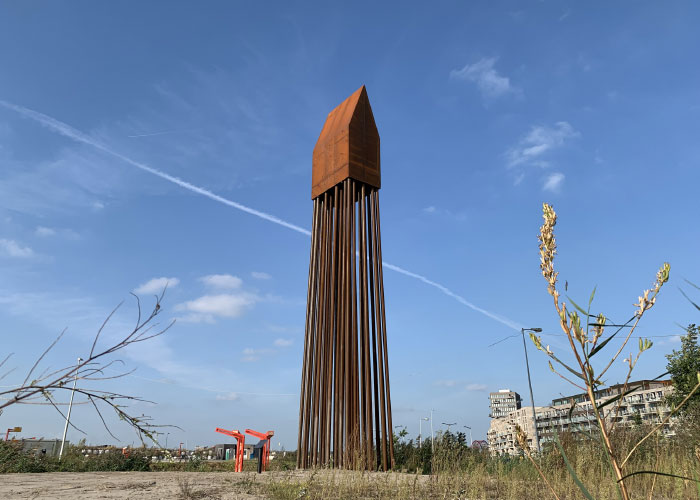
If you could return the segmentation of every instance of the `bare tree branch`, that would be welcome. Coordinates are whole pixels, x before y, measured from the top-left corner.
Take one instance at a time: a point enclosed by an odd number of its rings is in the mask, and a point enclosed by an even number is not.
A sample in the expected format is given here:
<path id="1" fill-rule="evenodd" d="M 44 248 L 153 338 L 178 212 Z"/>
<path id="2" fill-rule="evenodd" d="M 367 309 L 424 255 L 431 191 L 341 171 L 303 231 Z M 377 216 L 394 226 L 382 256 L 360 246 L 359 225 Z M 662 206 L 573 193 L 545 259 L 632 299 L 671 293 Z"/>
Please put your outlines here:
<path id="1" fill-rule="evenodd" d="M 46 367 L 36 379 L 30 381 L 32 376 L 46 356 L 64 336 L 66 329 L 63 330 L 35 362 L 20 385 L 0 392 L 0 411 L 14 404 L 40 404 L 51 405 L 65 420 L 65 416 L 54 399 L 54 391 L 72 391 L 87 398 L 86 402 L 77 402 L 73 404 L 91 404 L 108 432 L 114 439 L 118 439 L 112 432 L 100 409 L 100 405 L 111 408 L 119 418 L 129 424 L 136 432 L 142 442 L 144 437 L 153 441 L 155 430 L 162 427 L 178 427 L 171 425 L 155 425 L 150 417 L 144 415 L 137 417 L 128 412 L 125 403 L 132 402 L 156 404 L 154 402 L 135 396 L 109 391 L 77 386 L 73 388 L 71 382 L 88 381 L 92 382 L 118 379 L 132 374 L 135 370 L 130 370 L 107 376 L 104 371 L 118 363 L 125 364 L 121 359 L 107 360 L 108 356 L 133 344 L 149 340 L 163 334 L 174 324 L 174 320 L 161 329 L 154 320 L 161 311 L 161 303 L 166 289 L 156 299 L 155 305 L 148 316 L 144 318 L 139 297 L 132 293 L 136 300 L 137 312 L 137 320 L 133 329 L 112 345 L 100 350 L 97 345 L 103 331 L 123 302 L 116 306 L 109 314 L 97 331 L 93 340 L 89 355 L 75 364 L 51 371 Z M 0 368 L 9 360 L 11 353 L 0 362 Z M 82 430 L 71 424 L 73 428 L 84 434 Z"/>

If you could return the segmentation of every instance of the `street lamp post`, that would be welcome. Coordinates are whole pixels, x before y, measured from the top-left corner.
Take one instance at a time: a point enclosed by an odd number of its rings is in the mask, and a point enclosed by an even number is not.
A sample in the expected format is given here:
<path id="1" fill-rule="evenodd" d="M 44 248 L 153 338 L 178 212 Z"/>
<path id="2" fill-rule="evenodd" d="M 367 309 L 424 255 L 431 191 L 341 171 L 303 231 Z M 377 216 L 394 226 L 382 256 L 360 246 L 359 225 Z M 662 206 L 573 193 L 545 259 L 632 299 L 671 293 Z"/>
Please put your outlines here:
<path id="1" fill-rule="evenodd" d="M 539 454 L 540 451 L 540 446 L 538 432 L 537 427 L 536 416 L 533 392 L 532 388 L 526 344 L 524 334 L 525 331 L 528 331 L 538 333 L 543 330 L 540 328 L 521 328 L 521 332 L 523 340 L 524 349 L 526 364 L 528 379 L 529 389 L 531 398 L 532 414 L 534 430 L 534 435 L 535 439 L 536 449 Z"/>
<path id="2" fill-rule="evenodd" d="M 76 371 L 68 409 L 62 439 L 61 446 L 59 452 L 59 460 L 61 459 L 63 451 L 70 418 L 76 385 L 78 377 L 78 369 Z M 78 357 L 78 366 L 79 368 L 82 358 Z"/>
<path id="3" fill-rule="evenodd" d="M 469 429 L 470 442 L 469 446 L 471 447 L 473 443 L 472 434 L 472 428 L 469 426 L 464 425 L 463 427 Z"/>
<path id="4" fill-rule="evenodd" d="M 455 425 L 457 424 L 455 423 L 448 423 L 442 422 L 442 425 L 446 425 L 447 427 L 447 431 L 449 434 L 450 430 L 450 426 Z"/>
<path id="5" fill-rule="evenodd" d="M 431 409 L 430 421 L 431 429 L 431 453 L 433 457 L 434 455 L 434 441 L 433 422 L 433 409 Z"/>
<path id="6" fill-rule="evenodd" d="M 425 421 L 429 420 L 428 417 L 422 417 L 424 418 L 419 418 L 419 434 L 418 438 L 419 444 L 419 449 L 421 448 L 422 444 L 422 421 Z"/>

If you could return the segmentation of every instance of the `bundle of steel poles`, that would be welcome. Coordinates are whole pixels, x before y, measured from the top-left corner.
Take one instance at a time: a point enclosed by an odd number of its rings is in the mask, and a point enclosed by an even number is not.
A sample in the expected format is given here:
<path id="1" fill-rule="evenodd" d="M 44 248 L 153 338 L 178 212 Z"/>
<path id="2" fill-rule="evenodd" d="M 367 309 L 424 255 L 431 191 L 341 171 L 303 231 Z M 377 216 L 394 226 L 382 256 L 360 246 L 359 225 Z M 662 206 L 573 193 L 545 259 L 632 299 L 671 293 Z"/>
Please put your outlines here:
<path id="1" fill-rule="evenodd" d="M 349 469 L 386 470 L 394 466 L 394 458 L 383 280 L 378 190 L 349 177 L 313 200 L 313 222 L 304 353 L 301 386 L 297 465 L 301 468 L 324 466 Z"/>

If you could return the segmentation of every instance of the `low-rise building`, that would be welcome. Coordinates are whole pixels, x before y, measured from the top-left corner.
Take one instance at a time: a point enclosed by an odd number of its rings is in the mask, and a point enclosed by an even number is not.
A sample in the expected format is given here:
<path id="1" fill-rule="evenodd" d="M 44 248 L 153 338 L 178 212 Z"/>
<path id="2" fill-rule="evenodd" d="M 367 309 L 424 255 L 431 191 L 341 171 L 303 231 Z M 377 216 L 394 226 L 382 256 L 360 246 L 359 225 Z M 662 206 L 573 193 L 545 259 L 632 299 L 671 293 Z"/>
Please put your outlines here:
<path id="1" fill-rule="evenodd" d="M 607 406 L 603 409 L 606 422 L 624 426 L 645 423 L 658 424 L 669 415 L 670 409 L 664 401 L 672 389 L 671 381 L 641 380 L 627 383 L 627 395 L 621 397 L 621 401 Z M 568 431 L 575 433 L 593 431 L 598 424 L 587 394 L 582 393 L 553 400 L 552 405 L 535 408 L 538 435 L 541 444 L 553 440 L 555 434 Z M 534 428 L 531 408 L 523 408 L 510 413 L 504 417 L 493 419 L 487 434 L 490 452 L 495 455 L 516 455 L 522 453 L 516 438 L 516 425 L 526 432 L 531 451 L 537 451 L 534 439 Z M 617 384 L 597 391 L 596 400 L 601 403 L 621 395 L 625 389 L 623 384 Z M 667 435 L 673 435 L 672 423 L 668 422 L 662 431 Z"/>

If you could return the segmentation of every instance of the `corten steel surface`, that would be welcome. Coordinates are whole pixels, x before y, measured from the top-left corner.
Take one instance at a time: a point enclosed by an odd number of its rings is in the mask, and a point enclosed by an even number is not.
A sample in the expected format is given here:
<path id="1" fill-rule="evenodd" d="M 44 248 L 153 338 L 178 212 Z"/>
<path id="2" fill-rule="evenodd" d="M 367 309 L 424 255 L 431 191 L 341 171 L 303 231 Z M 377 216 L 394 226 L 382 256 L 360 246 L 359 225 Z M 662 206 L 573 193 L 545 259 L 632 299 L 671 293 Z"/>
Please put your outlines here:
<path id="1" fill-rule="evenodd" d="M 313 164 L 313 219 L 304 353 L 301 386 L 297 464 L 301 468 L 320 466 L 387 470 L 393 467 L 394 459 L 384 297 L 379 215 L 379 138 L 365 89 L 362 87 L 330 113 L 314 151 Z M 327 144 L 333 144 L 339 154 L 328 154 Z"/>
<path id="2" fill-rule="evenodd" d="M 349 177 L 376 188 L 380 188 L 380 140 L 365 87 L 364 85 L 329 113 L 313 152 L 312 187 L 312 200 Z"/>

